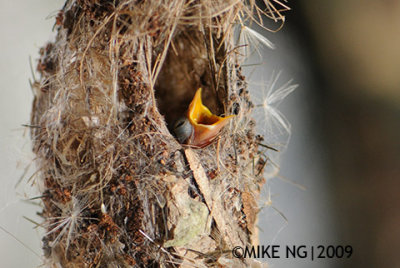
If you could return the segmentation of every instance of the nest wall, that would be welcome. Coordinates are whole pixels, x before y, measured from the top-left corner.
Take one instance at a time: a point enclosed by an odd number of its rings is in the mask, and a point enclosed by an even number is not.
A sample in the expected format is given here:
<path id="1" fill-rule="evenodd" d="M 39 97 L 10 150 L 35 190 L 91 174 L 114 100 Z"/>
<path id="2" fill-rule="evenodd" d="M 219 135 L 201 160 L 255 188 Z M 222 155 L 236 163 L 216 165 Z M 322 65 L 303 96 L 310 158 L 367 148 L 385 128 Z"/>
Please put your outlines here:
<path id="1" fill-rule="evenodd" d="M 55 41 L 42 48 L 37 68 L 42 77 L 34 83 L 35 95 L 31 119 L 33 144 L 38 170 L 37 182 L 42 193 L 44 226 L 43 249 L 48 267 L 172 267 L 249 266 L 248 261 L 233 258 L 229 251 L 235 246 L 246 246 L 256 241 L 256 219 L 260 189 L 265 182 L 262 176 L 266 160 L 259 154 L 258 145 L 262 138 L 254 133 L 254 122 L 251 118 L 252 104 L 250 100 L 245 79 L 241 72 L 243 57 L 238 49 L 234 32 L 235 27 L 259 9 L 250 1 L 146 1 L 70 0 L 58 14 L 55 26 L 57 33 Z M 202 149 L 192 148 L 179 144 L 171 133 L 171 124 L 184 112 L 198 87 L 203 88 L 203 101 L 216 114 L 235 115 L 215 142 Z"/>

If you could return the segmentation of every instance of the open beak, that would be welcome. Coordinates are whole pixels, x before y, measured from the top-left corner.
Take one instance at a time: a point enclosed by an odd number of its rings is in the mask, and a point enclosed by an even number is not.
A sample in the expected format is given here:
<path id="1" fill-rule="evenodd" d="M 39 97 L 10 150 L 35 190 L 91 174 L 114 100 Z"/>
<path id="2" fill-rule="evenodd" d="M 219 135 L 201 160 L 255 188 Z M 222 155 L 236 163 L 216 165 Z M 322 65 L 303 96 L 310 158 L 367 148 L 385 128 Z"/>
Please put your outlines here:
<path id="1" fill-rule="evenodd" d="M 212 142 L 217 136 L 221 130 L 229 121 L 234 115 L 231 115 L 226 117 L 222 117 L 214 115 L 207 107 L 203 105 L 201 98 L 201 88 L 199 88 L 196 93 L 192 101 L 189 106 L 187 113 L 187 117 L 191 125 L 193 126 L 193 130 L 192 134 L 186 142 L 187 144 L 192 146 L 201 148 L 206 146 Z"/>

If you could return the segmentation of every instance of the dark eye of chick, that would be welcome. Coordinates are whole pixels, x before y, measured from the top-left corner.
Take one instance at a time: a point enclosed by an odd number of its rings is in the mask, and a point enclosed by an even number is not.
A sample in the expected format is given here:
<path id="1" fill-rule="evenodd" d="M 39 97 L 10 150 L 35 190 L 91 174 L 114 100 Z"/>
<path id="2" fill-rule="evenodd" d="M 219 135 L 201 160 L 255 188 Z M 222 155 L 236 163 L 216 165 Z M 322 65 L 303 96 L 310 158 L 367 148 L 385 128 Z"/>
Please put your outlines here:
<path id="1" fill-rule="evenodd" d="M 173 131 L 176 138 L 179 142 L 180 143 L 185 143 L 189 138 L 192 134 L 193 130 L 193 126 L 192 126 L 187 118 L 183 117 L 181 118 L 180 118 L 175 122 Z"/>
<path id="2" fill-rule="evenodd" d="M 185 120 L 181 120 L 183 119 L 179 120 L 175 125 L 175 128 L 181 127 L 185 122 Z"/>

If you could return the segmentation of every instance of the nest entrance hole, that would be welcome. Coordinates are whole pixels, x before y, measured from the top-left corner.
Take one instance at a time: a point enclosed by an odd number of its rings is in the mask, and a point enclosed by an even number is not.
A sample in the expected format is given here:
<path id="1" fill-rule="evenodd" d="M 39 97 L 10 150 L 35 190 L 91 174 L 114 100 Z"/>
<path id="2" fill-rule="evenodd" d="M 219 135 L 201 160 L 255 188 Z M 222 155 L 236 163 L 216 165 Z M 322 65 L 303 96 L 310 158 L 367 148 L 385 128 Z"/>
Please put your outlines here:
<path id="1" fill-rule="evenodd" d="M 155 93 L 159 110 L 165 119 L 170 132 L 176 120 L 185 115 L 189 105 L 193 98 L 198 88 L 202 87 L 202 99 L 204 104 L 214 113 L 218 115 L 224 113 L 223 105 L 219 101 L 214 79 L 215 75 L 211 69 L 211 62 L 207 50 L 207 45 L 203 34 L 197 31 L 188 31 L 177 34 L 167 52 L 167 55 L 155 85 Z"/>

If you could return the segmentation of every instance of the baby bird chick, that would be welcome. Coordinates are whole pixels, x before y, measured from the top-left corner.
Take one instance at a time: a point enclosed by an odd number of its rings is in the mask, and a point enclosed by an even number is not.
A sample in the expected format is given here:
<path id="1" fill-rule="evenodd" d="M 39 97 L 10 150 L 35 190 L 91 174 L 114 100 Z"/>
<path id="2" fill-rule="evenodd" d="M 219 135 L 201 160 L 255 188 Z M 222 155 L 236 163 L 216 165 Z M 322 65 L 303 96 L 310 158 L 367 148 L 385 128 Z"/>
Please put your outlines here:
<path id="1" fill-rule="evenodd" d="M 222 117 L 212 114 L 210 110 L 205 106 L 203 104 L 201 98 L 201 88 L 199 88 L 190 104 L 185 116 L 178 119 L 175 123 L 173 129 L 175 135 L 178 141 L 182 144 L 186 144 L 198 148 L 202 148 L 210 144 L 218 135 L 221 130 L 229 121 L 234 115 L 231 115 L 226 117 Z"/>

